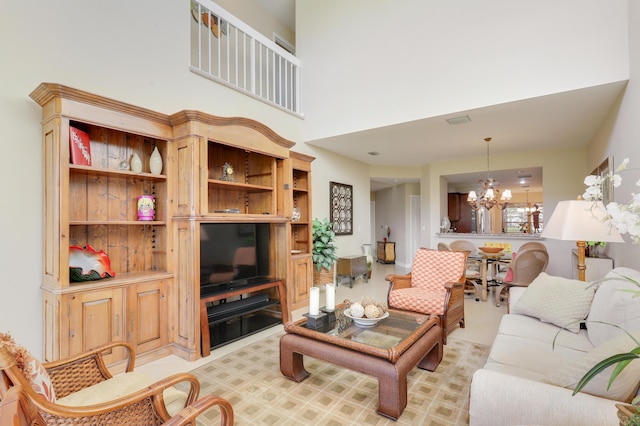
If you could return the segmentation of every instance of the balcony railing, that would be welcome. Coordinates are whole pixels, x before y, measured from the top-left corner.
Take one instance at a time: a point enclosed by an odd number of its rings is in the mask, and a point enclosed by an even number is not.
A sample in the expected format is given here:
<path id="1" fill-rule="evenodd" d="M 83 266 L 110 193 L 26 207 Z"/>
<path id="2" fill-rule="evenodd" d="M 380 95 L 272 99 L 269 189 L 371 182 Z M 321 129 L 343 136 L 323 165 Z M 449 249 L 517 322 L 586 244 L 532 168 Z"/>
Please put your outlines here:
<path id="1" fill-rule="evenodd" d="M 297 115 L 301 115 L 299 95 L 299 76 L 300 62 L 297 58 L 220 7 L 209 0 L 190 0 L 192 16 L 190 30 L 191 43 L 190 68 L 193 72 Z"/>

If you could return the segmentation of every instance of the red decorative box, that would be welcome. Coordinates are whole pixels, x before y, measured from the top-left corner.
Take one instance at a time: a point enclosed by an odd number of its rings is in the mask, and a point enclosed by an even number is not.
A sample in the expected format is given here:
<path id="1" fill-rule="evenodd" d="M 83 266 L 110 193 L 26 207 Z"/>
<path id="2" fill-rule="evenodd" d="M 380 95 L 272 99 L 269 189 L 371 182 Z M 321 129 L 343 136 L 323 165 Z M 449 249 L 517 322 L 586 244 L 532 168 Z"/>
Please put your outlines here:
<path id="1" fill-rule="evenodd" d="M 71 157 L 72 164 L 90 166 L 91 164 L 90 138 L 88 134 L 80 130 L 70 126 L 69 130 L 69 134 Z"/>

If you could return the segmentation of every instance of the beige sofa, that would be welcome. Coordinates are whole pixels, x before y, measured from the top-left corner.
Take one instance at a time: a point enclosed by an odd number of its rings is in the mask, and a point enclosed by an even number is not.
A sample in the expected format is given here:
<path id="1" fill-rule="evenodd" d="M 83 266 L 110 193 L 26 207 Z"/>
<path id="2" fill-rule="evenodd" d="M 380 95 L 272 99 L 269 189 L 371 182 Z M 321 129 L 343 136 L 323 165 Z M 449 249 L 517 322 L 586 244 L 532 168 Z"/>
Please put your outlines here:
<path id="1" fill-rule="evenodd" d="M 548 425 L 618 425 L 616 403 L 629 400 L 636 394 L 640 380 L 640 360 L 633 361 L 607 391 L 608 374 L 601 374 L 589 384 L 585 390 L 572 397 L 572 390 L 579 378 L 594 364 L 612 354 L 627 351 L 636 346 L 635 342 L 621 330 L 595 321 L 614 323 L 640 337 L 640 304 L 640 298 L 633 299 L 630 293 L 618 289 L 638 289 L 635 285 L 624 279 L 621 274 L 640 281 L 640 272 L 627 268 L 616 268 L 607 275 L 607 279 L 598 285 L 587 287 L 588 283 L 542 274 L 527 288 L 511 288 L 508 312 L 502 319 L 488 359 L 484 367 L 473 374 L 470 392 L 470 425 L 518 425 L 525 424 Z M 579 320 L 586 317 L 587 329 L 580 329 Z M 571 331 L 563 330 L 559 325 L 569 327 Z"/>

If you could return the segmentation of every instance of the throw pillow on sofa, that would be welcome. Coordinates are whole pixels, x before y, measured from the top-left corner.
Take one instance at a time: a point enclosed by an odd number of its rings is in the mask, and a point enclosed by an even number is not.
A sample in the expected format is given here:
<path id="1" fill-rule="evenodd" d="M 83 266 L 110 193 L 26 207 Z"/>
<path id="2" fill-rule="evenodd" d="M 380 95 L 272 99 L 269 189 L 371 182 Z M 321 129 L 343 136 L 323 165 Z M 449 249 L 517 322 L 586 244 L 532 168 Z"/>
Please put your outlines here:
<path id="1" fill-rule="evenodd" d="M 589 339 L 594 346 L 601 344 L 620 334 L 625 330 L 635 329 L 640 323 L 640 297 L 634 298 L 632 293 L 624 290 L 638 290 L 638 286 L 623 277 L 627 277 L 640 282 L 640 272 L 629 268 L 619 267 L 609 272 L 599 286 L 595 293 L 588 317 L 587 330 Z"/>
<path id="2" fill-rule="evenodd" d="M 538 318 L 542 321 L 552 323 L 557 326 L 565 328 L 574 333 L 578 333 L 580 328 L 579 322 L 585 319 L 589 311 L 594 294 L 594 288 L 587 288 L 591 283 L 554 276 L 542 272 L 527 288 L 510 312 L 516 314 L 521 314 Z"/>
<path id="3" fill-rule="evenodd" d="M 580 379 L 597 363 L 616 354 L 628 352 L 638 345 L 625 332 L 597 346 L 582 357 L 577 359 L 570 363 L 566 363 L 548 374 L 543 381 L 558 386 L 574 389 Z M 619 401 L 630 402 L 635 395 L 639 384 L 638 377 L 640 377 L 640 358 L 629 363 L 616 378 L 609 389 L 607 389 L 610 377 L 615 365 L 609 367 L 593 378 L 581 391 L 590 394 Z M 630 333 L 636 340 L 640 339 L 640 329 Z"/>

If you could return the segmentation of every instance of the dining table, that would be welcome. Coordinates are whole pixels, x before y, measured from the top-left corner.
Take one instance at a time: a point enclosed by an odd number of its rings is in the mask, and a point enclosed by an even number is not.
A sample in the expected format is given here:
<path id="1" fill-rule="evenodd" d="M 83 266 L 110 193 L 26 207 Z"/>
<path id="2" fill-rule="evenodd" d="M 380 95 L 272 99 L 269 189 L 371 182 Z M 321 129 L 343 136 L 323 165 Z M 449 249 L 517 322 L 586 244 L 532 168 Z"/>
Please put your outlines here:
<path id="1" fill-rule="evenodd" d="M 512 258 L 510 253 L 508 254 L 504 252 L 492 253 L 483 252 L 479 250 L 477 253 L 473 253 L 469 255 L 468 259 L 476 260 L 481 262 L 481 281 L 482 283 L 481 300 L 487 302 L 488 294 L 489 283 L 494 281 L 497 270 L 496 262 L 511 262 Z M 491 278 L 489 278 L 489 271 L 491 268 Z"/>

